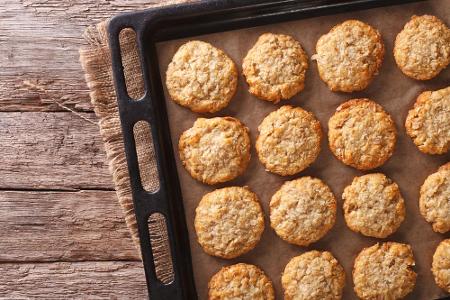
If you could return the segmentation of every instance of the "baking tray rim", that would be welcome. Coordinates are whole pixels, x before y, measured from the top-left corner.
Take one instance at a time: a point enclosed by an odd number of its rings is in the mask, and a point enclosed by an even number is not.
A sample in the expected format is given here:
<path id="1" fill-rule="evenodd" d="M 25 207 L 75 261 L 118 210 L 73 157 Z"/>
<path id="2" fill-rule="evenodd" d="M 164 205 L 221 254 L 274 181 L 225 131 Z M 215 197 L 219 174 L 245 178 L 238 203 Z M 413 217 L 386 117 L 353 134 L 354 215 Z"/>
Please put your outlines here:
<path id="1" fill-rule="evenodd" d="M 121 14 L 111 19 L 108 26 L 108 36 L 111 53 L 114 86 L 117 98 L 134 205 L 148 290 L 152 298 L 189 299 L 197 299 L 194 280 L 186 220 L 184 213 L 182 195 L 176 167 L 163 87 L 156 46 L 158 42 L 252 27 L 351 11 L 418 2 L 423 0 L 310 0 L 306 1 L 284 0 L 267 1 L 247 0 L 215 0 L 180 4 Z M 148 231 L 148 217 L 155 212 L 165 215 L 168 233 L 175 279 L 170 284 L 164 284 L 157 280 Z M 133 125 L 139 121 L 145 121 L 150 125 L 155 150 L 160 186 L 158 191 L 151 193 L 145 191 L 141 183 L 133 130 Z M 126 28 L 131 28 L 136 32 L 136 36 L 145 91 L 142 98 L 134 100 L 127 94 L 119 41 L 119 33 Z"/>

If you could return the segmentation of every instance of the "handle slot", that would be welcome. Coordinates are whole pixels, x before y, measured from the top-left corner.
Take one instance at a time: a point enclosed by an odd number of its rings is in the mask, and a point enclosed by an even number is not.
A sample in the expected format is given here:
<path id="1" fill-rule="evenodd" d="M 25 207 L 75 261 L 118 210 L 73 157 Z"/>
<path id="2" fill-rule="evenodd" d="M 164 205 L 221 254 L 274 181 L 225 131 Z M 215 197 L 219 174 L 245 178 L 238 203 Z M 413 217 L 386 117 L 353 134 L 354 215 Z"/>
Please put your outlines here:
<path id="1" fill-rule="evenodd" d="M 136 148 L 140 178 L 143 189 L 148 192 L 153 193 L 157 192 L 159 190 L 160 186 L 159 178 L 157 168 L 157 163 L 155 157 L 155 151 L 152 138 L 151 131 L 151 125 L 147 122 L 141 120 L 134 124 L 133 129 L 134 141 L 140 141 L 136 143 Z"/>
<path id="2" fill-rule="evenodd" d="M 156 278 L 162 283 L 166 285 L 172 283 L 174 280 L 174 271 L 172 262 L 172 258 L 170 249 L 169 236 L 168 238 L 166 219 L 161 213 L 155 213 L 150 215 L 148 219 L 148 224 L 150 237 L 150 241 L 152 250 L 154 257 L 155 268 Z"/>
<path id="3" fill-rule="evenodd" d="M 124 28 L 119 32 L 120 52 L 121 56 L 126 63 L 123 66 L 124 78 L 125 82 L 125 86 L 128 97 L 133 100 L 138 100 L 144 97 L 145 91 L 144 82 L 142 74 L 142 67 L 141 63 L 138 49 L 137 36 L 136 32 L 131 28 Z"/>

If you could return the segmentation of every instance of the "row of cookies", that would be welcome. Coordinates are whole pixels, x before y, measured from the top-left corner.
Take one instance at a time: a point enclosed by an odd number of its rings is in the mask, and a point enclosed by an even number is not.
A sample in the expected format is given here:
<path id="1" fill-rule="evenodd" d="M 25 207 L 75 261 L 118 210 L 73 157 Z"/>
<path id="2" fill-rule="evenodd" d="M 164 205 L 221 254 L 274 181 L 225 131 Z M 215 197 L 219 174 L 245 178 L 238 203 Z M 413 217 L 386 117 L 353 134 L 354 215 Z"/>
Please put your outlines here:
<path id="1" fill-rule="evenodd" d="M 259 241 L 264 230 L 264 215 L 258 196 L 247 187 L 234 186 L 217 189 L 203 196 L 196 209 L 194 224 L 198 242 L 207 254 L 227 259 L 235 258 L 253 249 Z M 269 204 L 270 210 L 269 217 L 271 227 L 280 238 L 294 245 L 307 246 L 321 239 L 334 226 L 336 218 L 337 201 L 329 186 L 319 179 L 306 176 L 284 183 L 273 195 Z M 342 195 L 344 218 L 347 225 L 351 230 L 370 237 L 385 238 L 397 231 L 404 219 L 406 213 L 404 200 L 396 183 L 380 172 L 356 177 L 344 190 Z M 445 233 L 450 231 L 450 162 L 426 179 L 420 190 L 419 206 L 421 214 L 432 225 L 434 232 Z"/>
<path id="2" fill-rule="evenodd" d="M 418 274 L 413 270 L 415 263 L 411 245 L 391 241 L 365 248 L 358 254 L 354 262 L 352 274 L 355 294 L 361 299 L 401 299 L 413 291 Z M 284 299 L 316 300 L 329 299 L 341 299 L 345 283 L 345 273 L 343 268 L 330 252 L 312 250 L 295 257 L 287 263 L 281 276 L 281 281 L 284 292 Z M 259 268 L 253 265 L 242 263 L 233 265 L 224 267 L 211 278 L 208 285 L 208 296 L 209 300 L 232 299 L 260 299 L 269 300 L 276 299 L 271 279 Z M 450 239 L 446 239 L 439 244 L 434 253 L 431 268 L 436 284 L 443 289 L 450 293 L 450 277 L 448 273 L 448 267 L 450 259 Z"/>
<path id="3" fill-rule="evenodd" d="M 231 180 L 242 174 L 246 169 L 250 160 L 251 144 L 248 128 L 237 119 L 230 117 L 217 117 L 209 119 L 200 118 L 195 121 L 194 125 L 180 136 L 178 148 L 181 161 L 192 177 L 206 184 L 216 184 Z M 383 165 L 394 152 L 397 136 L 395 125 L 390 115 L 378 104 L 368 99 L 352 99 L 340 105 L 328 123 L 328 134 L 329 146 L 333 154 L 345 164 L 360 170 L 369 170 Z M 255 146 L 259 159 L 267 171 L 284 176 L 297 174 L 314 162 L 318 156 L 321 148 L 322 132 L 320 123 L 312 113 L 300 108 L 285 105 L 265 117 L 258 128 L 259 132 Z M 425 92 L 420 95 L 413 108 L 409 111 L 405 124 L 406 130 L 420 150 L 425 153 L 436 154 L 446 153 L 450 148 L 450 87 L 432 92 Z"/>
<path id="4" fill-rule="evenodd" d="M 251 250 L 256 246 L 264 229 L 264 216 L 257 196 L 246 187 L 229 187 L 216 190 L 204 196 L 196 209 L 195 226 L 198 241 L 206 253 L 223 258 L 234 258 Z M 273 196 L 270 203 L 270 223 L 276 234 L 289 243 L 306 246 L 322 238 L 334 224 L 336 212 L 336 201 L 329 187 L 319 179 L 308 177 L 304 177 L 285 183 Z M 404 219 L 405 213 L 404 201 L 397 185 L 384 175 L 378 173 L 355 177 L 352 183 L 344 189 L 343 196 L 345 221 L 352 230 L 367 236 L 383 238 L 396 231 Z M 376 299 L 380 298 L 395 299 L 403 298 L 413 290 L 417 275 L 412 269 L 415 264 L 411 247 L 407 244 L 388 242 L 363 249 L 355 259 L 353 274 L 354 290 L 360 299 Z M 292 259 L 286 266 L 281 278 L 285 299 L 341 299 L 345 278 L 344 270 L 330 252 L 310 251 Z M 225 267 L 212 277 L 209 284 L 209 299 L 228 299 L 227 297 L 241 298 L 245 295 L 252 295 L 251 299 L 274 299 L 274 292 L 270 279 L 256 266 L 245 264 L 238 264 Z M 450 209 L 448 201 L 450 197 L 450 163 L 447 163 L 425 180 L 420 192 L 420 211 L 433 226 L 434 231 L 444 233 L 450 230 Z M 450 263 L 450 239 L 441 242 L 434 254 L 431 269 L 438 286 L 450 293 L 450 277 L 447 270 Z"/>
<path id="5" fill-rule="evenodd" d="M 167 72 L 167 88 L 172 100 L 197 112 L 215 112 L 227 106 L 237 89 L 237 69 L 232 60 L 222 51 L 206 43 L 195 41 L 183 45 L 176 53 Z M 198 240 L 208 254 L 229 258 L 235 257 L 254 248 L 264 229 L 264 217 L 256 195 L 246 188 L 231 187 L 206 194 L 196 210 L 195 228 Z M 228 181 L 244 172 L 250 159 L 250 142 L 248 130 L 242 123 L 231 117 L 199 120 L 180 137 L 179 147 L 181 160 L 188 171 L 196 179 L 209 184 Z M 359 21 L 351 20 L 337 26 L 317 42 L 316 53 L 312 58 L 317 61 L 320 76 L 332 90 L 348 92 L 365 89 L 379 69 L 384 57 L 384 44 L 377 30 Z M 346 164 L 362 170 L 367 170 L 381 165 L 392 155 L 396 141 L 396 129 L 391 117 L 377 104 L 366 99 L 358 99 L 344 103 L 330 120 L 329 143 L 334 155 Z M 259 159 L 269 171 L 282 175 L 296 174 L 313 162 L 319 153 L 322 130 L 314 115 L 301 109 L 285 106 L 267 116 L 258 128 L 260 132 L 256 145 Z M 251 93 L 262 99 L 277 102 L 291 97 L 303 89 L 308 59 L 300 44 L 291 37 L 283 35 L 265 34 L 260 37 L 243 61 L 243 72 Z M 333 226 L 336 210 L 336 202 L 330 189 L 318 179 L 302 178 L 285 184 L 287 189 L 281 188 L 273 198 L 275 209 L 270 208 L 272 226 L 280 237 L 294 244 L 309 244 L 322 237 Z M 357 177 L 344 191 L 344 216 L 348 226 L 353 230 L 369 236 L 384 237 L 394 232 L 403 221 L 405 213 L 404 202 L 397 185 L 381 173 Z M 424 80 L 435 76 L 449 64 L 449 29 L 439 20 L 431 16 L 413 17 L 397 37 L 393 56 L 403 73 L 413 78 Z M 407 131 L 421 151 L 432 154 L 445 153 L 450 149 L 450 88 L 421 94 L 405 123 Z M 295 223 L 283 217 L 287 210 L 281 199 L 289 199 L 289 190 L 300 184 L 302 191 L 308 183 L 329 197 L 315 200 L 330 212 L 320 219 L 325 226 L 308 231 L 307 226 L 297 230 Z M 436 232 L 449 231 L 448 182 L 449 174 L 441 170 L 429 177 L 421 188 L 420 210 Z M 414 282 L 399 286 L 394 285 L 407 279 L 396 275 L 395 268 L 409 266 L 406 262 L 382 273 L 366 274 L 362 267 L 362 275 L 355 280 L 355 291 L 362 298 L 376 297 L 380 294 L 365 295 L 364 287 L 373 289 L 372 285 L 385 280 L 394 284 L 390 292 L 405 295 L 413 288 Z M 219 299 L 228 293 L 239 293 L 238 288 L 243 288 L 245 293 L 258 292 L 258 288 L 245 289 L 232 279 L 247 274 L 260 274 L 254 269 L 237 268 L 236 272 L 219 272 L 210 282 L 210 299 Z M 266 287 L 263 293 L 270 299 L 270 280 L 250 275 L 248 287 Z M 227 211 L 226 203 L 245 195 L 253 199 Z M 286 297 L 304 287 L 283 283 Z M 321 291 L 328 292 L 326 288 L 318 286 L 316 290 L 309 286 L 308 293 L 317 292 L 320 299 L 325 298 Z M 361 188 L 369 182 L 376 183 L 380 191 Z M 370 258 L 378 263 L 369 269 L 380 270 L 383 266 L 377 256 Z M 384 206 L 388 207 L 374 223 L 373 218 Z M 219 222 L 220 218 L 234 217 L 234 223 Z M 375 206 L 371 206 L 366 193 L 373 193 Z M 449 256 L 442 255 L 441 265 L 448 264 Z M 403 253 L 409 252 L 403 247 L 392 247 Z M 242 234 L 244 239 L 236 238 L 234 234 Z M 244 227 L 233 231 L 235 225 Z M 318 282 L 305 280 L 313 285 Z M 445 278 L 445 272 L 441 272 L 441 277 Z M 240 294 L 227 294 L 236 297 Z"/>
<path id="6" fill-rule="evenodd" d="M 237 90 L 238 76 L 237 68 L 232 59 L 221 50 L 205 42 L 199 41 L 190 41 L 179 48 L 168 67 L 166 74 L 166 84 L 168 92 L 175 102 L 196 112 L 216 112 L 227 106 Z M 378 30 L 358 20 L 348 20 L 332 28 L 330 32 L 320 37 L 316 46 L 316 53 L 311 58 L 317 62 L 319 75 L 332 91 L 350 92 L 363 90 L 367 87 L 379 70 L 384 58 L 385 46 Z M 284 99 L 288 99 L 303 90 L 308 62 L 307 55 L 298 41 L 289 35 L 268 33 L 260 36 L 255 45 L 249 50 L 242 63 L 243 74 L 249 86 L 249 92 L 261 99 L 276 103 Z M 441 20 L 434 16 L 425 15 L 423 16 L 413 16 L 397 36 L 393 52 L 396 63 L 404 74 L 418 80 L 427 80 L 436 76 L 450 64 L 450 30 Z"/>

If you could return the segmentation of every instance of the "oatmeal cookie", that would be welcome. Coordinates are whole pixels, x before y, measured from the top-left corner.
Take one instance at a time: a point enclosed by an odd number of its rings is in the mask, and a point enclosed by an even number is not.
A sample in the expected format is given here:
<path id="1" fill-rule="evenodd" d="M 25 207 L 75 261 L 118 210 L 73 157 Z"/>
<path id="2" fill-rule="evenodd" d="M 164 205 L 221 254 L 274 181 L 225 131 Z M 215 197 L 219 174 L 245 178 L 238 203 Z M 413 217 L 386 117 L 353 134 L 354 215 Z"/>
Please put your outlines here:
<path id="1" fill-rule="evenodd" d="M 433 78 L 439 74 L 450 62 L 450 30 L 439 18 L 429 15 L 412 16 L 410 21 L 406 23 L 403 29 L 396 37 L 394 48 L 394 55 L 397 65 L 404 74 L 414 79 L 421 80 L 428 80 Z"/>
<path id="2" fill-rule="evenodd" d="M 428 176 L 425 181 L 420 190 L 419 208 L 421 213 L 427 222 L 431 223 L 432 227 L 435 232 L 444 233 L 448 232 L 450 229 L 450 162 L 438 168 L 438 171 Z"/>
<path id="3" fill-rule="evenodd" d="M 243 74 L 249 86 L 249 92 L 261 99 L 276 103 L 283 99 L 289 99 L 304 89 L 305 75 L 308 65 L 308 58 L 300 43 L 290 36 L 282 34 L 265 33 L 259 37 L 255 45 L 249 51 L 243 61 Z"/>
<path id="4" fill-rule="evenodd" d="M 196 213 L 194 223 L 198 241 L 206 253 L 215 256 L 230 259 L 241 255 L 253 249 L 259 241 L 264 229 L 264 215 L 257 196 L 247 187 L 225 187 L 227 188 L 218 189 L 203 196 L 196 209 Z"/>
<path id="5" fill-rule="evenodd" d="M 249 130 L 237 119 L 230 117 L 218 117 L 209 119 L 200 118 L 196 120 L 191 128 L 187 130 L 180 136 L 179 143 L 179 151 L 180 159 L 187 170 L 193 178 L 210 185 L 228 181 L 234 179 L 245 171 L 250 160 L 250 143 Z"/>
<path id="6" fill-rule="evenodd" d="M 311 58 L 317 61 L 318 70 L 321 78 L 328 86 L 333 91 L 350 92 L 364 90 L 378 73 L 384 58 L 385 48 L 381 35 L 377 30 L 365 23 L 357 20 L 348 20 L 337 25 L 319 39 L 316 45 L 316 54 Z"/>
<path id="7" fill-rule="evenodd" d="M 310 177 L 302 177 L 295 180 L 285 182 L 277 192 L 272 197 L 270 204 L 270 222 L 271 226 L 282 239 L 290 243 L 302 246 L 306 246 L 321 239 L 333 226 L 336 218 L 336 200 L 330 188 L 323 182 L 319 179 Z"/>
<path id="8" fill-rule="evenodd" d="M 352 183 L 344 189 L 342 197 L 344 201 L 343 207 L 345 220 L 349 228 L 354 231 L 362 233 L 363 235 L 380 238 L 384 238 L 395 232 L 403 221 L 405 217 L 405 204 L 397 184 L 383 174 L 379 173 L 373 173 L 354 178 Z"/>
<path id="9" fill-rule="evenodd" d="M 360 170 L 369 170 L 383 165 L 393 153 L 396 142 L 396 130 L 394 122 L 388 113 L 378 104 L 368 99 L 352 99 L 340 105 L 337 109 L 335 113 L 330 119 L 328 124 L 329 128 L 328 135 L 330 148 L 334 155 L 345 164 Z"/>
<path id="10" fill-rule="evenodd" d="M 434 91 L 425 91 L 418 96 L 413 108 L 409 112 L 405 124 L 407 134 L 413 139 L 413 141 L 422 153 L 433 154 L 443 154 L 449 151 L 450 147 L 450 87 Z"/>
<path id="11" fill-rule="evenodd" d="M 193 111 L 203 113 L 208 112 L 212 113 L 220 110 L 227 106 L 237 90 L 238 74 L 237 69 L 233 61 L 221 50 L 216 48 L 208 43 L 200 41 L 189 41 L 183 45 L 178 49 L 168 67 L 166 74 L 166 86 L 169 94 L 172 99 L 181 106 L 187 107 Z"/>
<path id="12" fill-rule="evenodd" d="M 256 141 L 256 148 L 259 159 L 263 164 L 267 171 L 283 176 L 292 175 L 302 171 L 315 161 L 320 151 L 322 133 L 320 124 L 313 114 L 298 107 L 287 106 L 283 106 L 267 116 L 258 127 L 260 133 Z"/>
<path id="13" fill-rule="evenodd" d="M 412 291 L 415 285 L 417 274 L 411 269 L 415 264 L 412 250 L 410 245 L 393 242 L 387 242 L 380 244 L 376 244 L 370 247 L 363 249 L 358 255 L 355 260 L 353 271 L 354 290 L 360 299 L 400 299 L 404 297 Z"/>
<path id="14" fill-rule="evenodd" d="M 275 300 L 275 295 L 272 283 L 266 274 L 259 268 L 253 265 L 243 263 L 239 263 L 234 265 L 224 267 L 210 279 L 208 286 L 208 300 L 226 300 L 231 299 L 254 300 Z"/>
<path id="15" fill-rule="evenodd" d="M 438 246 L 433 256 L 432 267 L 432 272 L 434 276 L 436 284 L 443 289 L 448 293 L 450 293 L 450 239 L 446 239 L 441 242 Z"/>
<path id="16" fill-rule="evenodd" d="M 281 279 L 284 292 L 284 300 L 335 300 L 342 298 L 343 289 L 345 285 L 345 273 L 343 268 L 330 252 L 327 251 L 321 252 L 313 250 L 291 259 L 285 268 Z"/>

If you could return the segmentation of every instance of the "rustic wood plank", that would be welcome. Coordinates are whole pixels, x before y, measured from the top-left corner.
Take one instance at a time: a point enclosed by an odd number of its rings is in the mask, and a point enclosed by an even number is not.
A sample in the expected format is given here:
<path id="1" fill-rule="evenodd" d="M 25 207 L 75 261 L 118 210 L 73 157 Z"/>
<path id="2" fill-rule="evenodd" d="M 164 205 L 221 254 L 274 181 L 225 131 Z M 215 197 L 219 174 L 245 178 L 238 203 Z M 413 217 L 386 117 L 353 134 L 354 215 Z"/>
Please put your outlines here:
<path id="1" fill-rule="evenodd" d="M 116 260 L 140 260 L 126 226 L 114 191 L 46 192 L 38 192 L 0 191 L 0 258 L 0 262 L 16 261 L 51 261 Z"/>
<path id="2" fill-rule="evenodd" d="M 151 1 L 139 0 L 135 1 L 119 0 L 106 1 L 90 0 L 73 0 L 69 1 L 53 0 L 1 0 L 0 6 L 0 111 L 62 111 L 67 108 L 82 111 L 88 111 L 92 110 L 84 77 L 79 61 L 78 48 L 85 43 L 82 36 L 86 26 L 94 24 L 120 12 L 135 10 L 151 7 L 163 2 L 169 4 L 182 1 Z"/>
<path id="3" fill-rule="evenodd" d="M 95 117 L 93 113 L 83 113 L 79 116 L 68 112 L 47 113 L 43 112 L 16 112 L 12 113 L 2 112 L 0 116 L 0 134 L 1 138 L 0 147 L 0 189 L 113 189 L 112 178 L 108 171 L 107 162 Z"/>
<path id="4" fill-rule="evenodd" d="M 81 36 L 85 28 L 119 12 L 138 9 L 156 4 L 163 1 L 123 0 L 102 1 L 92 0 L 2 0 L 0 6 L 0 111 L 63 111 L 70 109 L 85 111 L 92 111 L 82 70 L 78 61 L 78 48 L 84 43 Z M 0 225 L 3 230 L 0 243 L 0 260 L 6 261 L 21 260 L 137 259 L 133 246 L 121 218 L 121 213 L 115 201 L 114 192 L 106 191 L 54 192 L 24 192 L 2 191 L 0 195 Z M 93 124 L 69 113 L 47 114 L 36 114 L 0 113 L 1 158 L 0 165 L 0 189 L 77 189 L 81 188 L 112 189 L 112 184 L 108 173 L 97 127 Z M 145 279 L 140 262 L 82 262 L 30 263 L 0 263 L 0 298 L 55 298 L 59 299 L 76 298 L 95 298 L 146 299 Z M 93 114 L 82 114 L 83 118 L 95 121 Z"/>
<path id="5" fill-rule="evenodd" d="M 5 299 L 146 299 L 147 295 L 144 272 L 140 262 L 80 262 L 76 263 L 60 262 L 55 263 L 21 264 L 0 264 L 0 298 Z"/>

